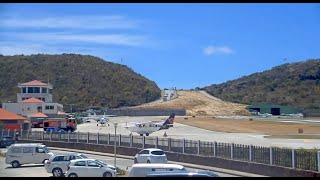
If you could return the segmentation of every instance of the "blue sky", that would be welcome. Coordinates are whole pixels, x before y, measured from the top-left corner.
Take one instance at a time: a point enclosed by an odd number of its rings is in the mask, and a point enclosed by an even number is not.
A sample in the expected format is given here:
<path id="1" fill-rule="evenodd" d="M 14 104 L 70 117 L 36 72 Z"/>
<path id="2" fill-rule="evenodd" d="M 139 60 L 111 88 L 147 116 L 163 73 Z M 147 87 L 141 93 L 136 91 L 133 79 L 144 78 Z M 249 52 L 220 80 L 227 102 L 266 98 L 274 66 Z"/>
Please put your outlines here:
<path id="1" fill-rule="evenodd" d="M 261 4 L 228 4 L 213 3 L 205 4 L 164 3 L 160 4 L 153 3 L 147 4 L 140 3 L 114 4 L 66 4 L 62 4 L 0 4 L 0 54 L 4 55 L 45 53 L 49 54 L 76 53 L 93 55 L 109 61 L 126 65 L 138 73 L 156 82 L 160 88 L 169 88 L 188 89 L 221 83 L 254 73 L 270 69 L 275 66 L 283 64 L 285 57 L 287 63 L 302 61 L 307 59 L 320 58 L 320 4 L 292 4 Z"/>

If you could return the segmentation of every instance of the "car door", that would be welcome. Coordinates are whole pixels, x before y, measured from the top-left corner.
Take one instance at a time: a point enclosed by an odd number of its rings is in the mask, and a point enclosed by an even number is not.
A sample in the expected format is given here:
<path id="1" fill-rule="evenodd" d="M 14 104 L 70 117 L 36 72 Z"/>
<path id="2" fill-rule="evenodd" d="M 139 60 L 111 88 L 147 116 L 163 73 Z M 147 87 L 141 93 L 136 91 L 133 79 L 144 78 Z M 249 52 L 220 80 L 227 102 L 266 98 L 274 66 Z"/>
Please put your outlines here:
<path id="1" fill-rule="evenodd" d="M 20 164 L 29 164 L 34 163 L 34 157 L 35 147 L 23 147 L 23 148 L 21 159 L 21 163 L 19 160 Z"/>
<path id="2" fill-rule="evenodd" d="M 99 164 L 95 161 L 89 160 L 87 162 L 87 167 L 88 177 L 102 177 L 104 172 L 105 172 L 105 169 Z"/>
<path id="3" fill-rule="evenodd" d="M 45 159 L 47 159 L 46 156 L 47 156 L 44 149 L 40 147 L 35 147 L 35 153 L 33 155 L 35 163 L 36 163 L 40 164 L 44 162 Z"/>
<path id="4" fill-rule="evenodd" d="M 73 172 L 77 174 L 79 178 L 80 177 L 90 177 L 89 172 L 87 172 L 87 170 L 86 161 L 84 160 L 82 161 L 77 161 L 74 165 Z"/>
<path id="5" fill-rule="evenodd" d="M 137 157 L 138 163 L 146 163 L 149 156 L 149 150 L 143 150 L 138 153 L 138 159 Z"/>

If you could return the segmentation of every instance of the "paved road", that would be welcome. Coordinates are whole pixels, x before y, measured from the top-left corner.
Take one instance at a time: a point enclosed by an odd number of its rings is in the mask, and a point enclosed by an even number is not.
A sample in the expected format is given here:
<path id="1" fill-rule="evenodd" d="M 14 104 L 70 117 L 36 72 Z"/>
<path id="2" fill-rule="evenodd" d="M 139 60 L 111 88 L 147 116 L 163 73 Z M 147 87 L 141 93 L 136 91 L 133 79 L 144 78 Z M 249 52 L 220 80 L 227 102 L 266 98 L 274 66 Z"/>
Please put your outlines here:
<path id="1" fill-rule="evenodd" d="M 4 157 L 0 157 L 0 177 L 52 177 L 52 174 L 46 172 L 43 166 L 44 165 L 29 164 L 31 165 L 23 165 L 19 168 L 12 168 L 11 165 L 5 164 L 5 159 Z M 133 160 L 125 158 L 117 157 L 116 162 L 118 167 L 125 170 L 130 171 L 130 169 L 133 164 Z M 109 164 L 114 164 L 114 157 L 98 155 L 91 154 L 89 153 L 84 153 L 89 157 L 101 160 Z M 238 176 L 230 174 L 218 172 L 216 172 L 219 176 L 224 177 L 238 177 Z M 58 154 L 64 154 L 66 151 L 56 150 L 51 150 L 53 153 Z M 200 169 L 190 168 L 185 168 L 190 171 L 197 171 Z M 67 151 L 68 152 L 80 152 L 82 151 L 78 151 L 70 150 L 71 151 Z M 6 149 L 1 149 L 1 151 L 6 151 Z M 174 162 L 170 162 L 168 163 L 172 163 Z"/>

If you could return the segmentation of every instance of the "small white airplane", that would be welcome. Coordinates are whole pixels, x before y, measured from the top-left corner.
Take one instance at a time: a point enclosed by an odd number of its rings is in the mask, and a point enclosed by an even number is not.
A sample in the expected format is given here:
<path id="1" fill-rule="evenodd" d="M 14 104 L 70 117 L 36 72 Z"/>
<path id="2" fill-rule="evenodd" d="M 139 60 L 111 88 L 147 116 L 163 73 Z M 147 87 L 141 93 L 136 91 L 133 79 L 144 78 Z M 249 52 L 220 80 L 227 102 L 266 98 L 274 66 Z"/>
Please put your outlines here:
<path id="1" fill-rule="evenodd" d="M 91 120 L 94 120 L 98 122 L 102 119 L 108 119 L 107 121 L 109 121 L 108 116 L 109 117 L 115 117 L 115 115 L 106 115 L 104 112 L 104 115 L 96 115 L 96 113 L 94 112 L 90 113 L 87 115 L 89 116 L 83 117 L 80 118 L 85 121 Z"/>
<path id="2" fill-rule="evenodd" d="M 158 122 L 153 121 L 144 123 L 133 123 L 133 124 L 129 126 L 125 126 L 126 129 L 132 132 L 136 132 L 137 133 L 141 135 L 139 136 L 143 136 L 144 133 L 147 136 L 152 133 L 163 129 L 168 129 L 171 127 L 173 127 L 173 125 L 175 114 L 173 114 L 175 113 L 171 114 L 169 118 L 164 121 Z"/>
<path id="3" fill-rule="evenodd" d="M 109 118 L 106 116 L 102 116 L 104 117 L 101 117 L 99 121 L 101 125 L 102 126 L 103 126 L 107 123 L 109 122 Z"/>

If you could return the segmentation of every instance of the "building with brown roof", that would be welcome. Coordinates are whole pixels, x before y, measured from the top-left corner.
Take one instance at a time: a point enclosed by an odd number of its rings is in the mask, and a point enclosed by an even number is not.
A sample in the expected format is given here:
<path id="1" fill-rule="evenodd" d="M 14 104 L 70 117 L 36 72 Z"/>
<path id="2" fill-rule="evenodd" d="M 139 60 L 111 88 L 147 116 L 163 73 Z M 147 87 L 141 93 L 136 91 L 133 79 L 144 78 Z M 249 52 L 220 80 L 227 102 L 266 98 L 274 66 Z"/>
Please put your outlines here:
<path id="1" fill-rule="evenodd" d="M 15 103 L 3 103 L 1 107 L 5 109 L 25 117 L 40 112 L 45 114 L 49 116 L 52 115 L 57 115 L 59 111 L 63 111 L 63 105 L 52 101 L 52 96 L 51 92 L 53 88 L 53 86 L 49 83 L 44 83 L 40 81 L 36 80 L 34 80 L 29 82 L 23 83 L 18 83 L 18 87 L 21 89 L 21 93 L 17 93 L 17 102 Z"/>
<path id="2" fill-rule="evenodd" d="M 21 128 L 25 130 L 29 129 L 30 125 L 30 121 L 27 120 L 27 118 L 23 117 L 12 112 L 6 110 L 2 108 L 0 108 L 0 122 L 4 124 L 5 125 L 5 129 L 15 130 L 20 130 Z"/>

